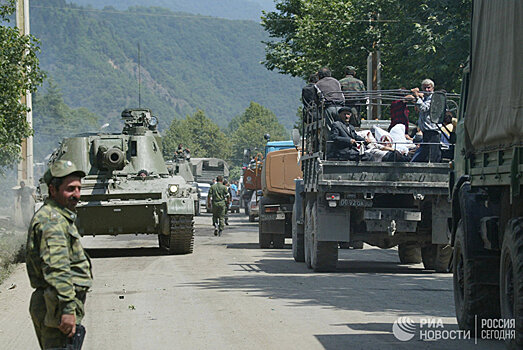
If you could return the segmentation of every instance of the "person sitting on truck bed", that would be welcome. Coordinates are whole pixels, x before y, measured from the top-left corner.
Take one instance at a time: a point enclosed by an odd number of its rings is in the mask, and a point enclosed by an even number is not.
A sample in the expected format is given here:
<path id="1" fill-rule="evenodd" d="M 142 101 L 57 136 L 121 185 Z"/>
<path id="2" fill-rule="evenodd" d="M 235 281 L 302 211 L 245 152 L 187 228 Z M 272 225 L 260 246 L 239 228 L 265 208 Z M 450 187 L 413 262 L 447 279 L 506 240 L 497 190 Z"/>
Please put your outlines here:
<path id="1" fill-rule="evenodd" d="M 399 99 L 392 102 L 390 106 L 390 116 L 391 122 L 388 131 L 390 132 L 393 127 L 398 124 L 402 124 L 405 125 L 406 137 L 407 139 L 411 139 L 407 133 L 409 129 L 409 111 L 407 107 L 407 102 L 414 102 L 414 97 L 409 94 L 404 97 Z M 399 88 L 402 92 L 407 89 L 403 88 Z"/>
<path id="2" fill-rule="evenodd" d="M 415 88 L 411 90 L 416 98 L 416 105 L 419 110 L 418 126 L 423 134 L 423 140 L 419 152 L 412 160 L 414 162 L 441 162 L 440 135 L 438 126 L 430 120 L 430 108 L 432 96 L 434 89 L 434 82 L 429 79 L 422 80 L 422 89 L 426 93 L 420 92 L 418 88 Z"/>
<path id="3" fill-rule="evenodd" d="M 399 141 L 399 143 L 394 139 L 393 135 L 378 127 L 373 127 L 376 134 L 376 139 L 370 131 L 358 132 L 362 137 L 362 132 L 370 142 L 365 152 L 369 157 L 371 161 L 394 162 L 407 162 L 410 160 L 408 148 L 405 144 L 405 139 Z M 394 129 L 403 128 L 403 126 L 402 125 L 394 127 Z M 378 137 L 379 142 L 375 141 Z M 402 134 L 405 131 L 401 130 Z"/>
<path id="4" fill-rule="evenodd" d="M 338 80 L 332 77 L 331 76 L 331 72 L 329 68 L 323 67 L 318 71 L 318 75 L 319 81 L 315 84 L 317 91 L 318 95 L 325 101 L 325 116 L 327 120 L 328 125 L 332 124 L 337 118 L 339 108 L 344 105 L 345 99 L 343 94 L 341 91 L 341 86 Z"/>
<path id="5" fill-rule="evenodd" d="M 357 141 L 361 142 L 366 145 L 369 141 L 368 138 L 363 138 L 356 133 L 354 126 L 350 123 L 350 119 L 352 116 L 352 112 L 350 107 L 341 107 L 339 110 L 339 115 L 338 120 L 333 123 L 331 127 L 331 131 L 329 137 L 329 143 L 330 147 L 328 147 L 327 158 L 334 160 L 350 160 L 354 161 L 361 160 L 368 160 L 365 155 L 361 156 L 359 151 Z M 364 145 L 359 146 L 364 148 Z"/>

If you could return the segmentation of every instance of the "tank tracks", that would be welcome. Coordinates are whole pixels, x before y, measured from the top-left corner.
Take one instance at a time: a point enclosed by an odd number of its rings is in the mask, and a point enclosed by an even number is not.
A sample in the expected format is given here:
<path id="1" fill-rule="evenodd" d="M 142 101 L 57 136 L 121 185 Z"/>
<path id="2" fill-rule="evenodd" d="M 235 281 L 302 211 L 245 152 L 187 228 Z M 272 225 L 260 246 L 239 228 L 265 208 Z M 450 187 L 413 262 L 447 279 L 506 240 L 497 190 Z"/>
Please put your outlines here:
<path id="1" fill-rule="evenodd" d="M 167 249 L 169 254 L 189 254 L 193 252 L 194 236 L 194 223 L 192 215 L 169 215 L 170 225 L 170 232 L 169 236 L 159 234 L 160 247 Z"/>

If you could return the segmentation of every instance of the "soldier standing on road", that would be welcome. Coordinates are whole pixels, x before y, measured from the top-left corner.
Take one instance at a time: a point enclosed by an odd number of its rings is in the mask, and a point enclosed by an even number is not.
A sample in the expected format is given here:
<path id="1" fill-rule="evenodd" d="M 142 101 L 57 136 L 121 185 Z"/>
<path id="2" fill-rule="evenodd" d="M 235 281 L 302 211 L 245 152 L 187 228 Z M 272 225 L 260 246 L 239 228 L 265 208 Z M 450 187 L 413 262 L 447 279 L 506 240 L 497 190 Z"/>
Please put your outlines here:
<path id="1" fill-rule="evenodd" d="M 22 221 L 24 228 L 27 228 L 34 213 L 34 204 L 36 200 L 36 195 L 35 197 L 34 189 L 26 185 L 24 181 L 20 181 L 20 187 L 17 191 L 17 200 L 20 206 Z"/>
<path id="2" fill-rule="evenodd" d="M 229 225 L 228 220 L 228 215 L 230 204 L 230 199 L 226 206 L 225 213 L 224 221 L 227 226 Z M 224 179 L 223 181 L 223 185 L 226 186 L 229 198 L 232 198 L 231 189 L 230 185 L 228 182 L 228 180 Z"/>
<path id="3" fill-rule="evenodd" d="M 223 176 L 219 175 L 216 179 L 216 183 L 211 186 L 208 195 L 207 201 L 207 205 L 211 205 L 212 209 L 213 217 L 213 226 L 215 227 L 214 234 L 216 236 L 221 234 L 224 228 L 224 220 L 226 212 L 226 207 L 229 202 L 228 189 L 223 183 Z"/>
<path id="4" fill-rule="evenodd" d="M 76 218 L 75 209 L 80 197 L 81 179 L 86 174 L 70 161 L 59 160 L 53 163 L 43 176 L 49 190 L 49 197 L 33 217 L 28 232 L 26 263 L 31 286 L 36 289 L 31 296 L 30 305 L 30 313 L 41 349 L 80 349 L 86 329 L 80 324 L 84 315 L 84 305 L 87 291 L 92 283 L 91 263 L 80 242 L 80 236 L 74 222 Z"/>

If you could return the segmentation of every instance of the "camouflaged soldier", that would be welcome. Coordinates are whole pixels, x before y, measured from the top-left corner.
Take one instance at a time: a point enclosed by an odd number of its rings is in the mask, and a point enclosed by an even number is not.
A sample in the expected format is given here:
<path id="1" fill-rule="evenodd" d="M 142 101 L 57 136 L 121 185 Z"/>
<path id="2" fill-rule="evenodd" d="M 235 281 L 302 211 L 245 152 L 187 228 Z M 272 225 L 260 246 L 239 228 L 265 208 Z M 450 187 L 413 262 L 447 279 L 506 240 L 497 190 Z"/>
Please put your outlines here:
<path id="1" fill-rule="evenodd" d="M 226 209 L 228 205 L 230 200 L 229 193 L 227 187 L 223 183 L 223 176 L 219 175 L 216 179 L 217 182 L 210 187 L 208 194 L 207 205 L 211 205 L 213 216 L 213 226 L 215 227 L 214 234 L 216 236 L 221 234 L 224 228 L 224 221 L 226 213 Z"/>
<path id="2" fill-rule="evenodd" d="M 36 289 L 33 293 L 30 302 L 30 312 L 41 349 L 80 349 L 86 331 L 80 323 L 84 315 L 84 305 L 87 291 L 92 283 L 91 263 L 80 242 L 80 237 L 74 222 L 76 218 L 75 209 L 80 197 L 81 179 L 86 174 L 69 161 L 60 160 L 53 163 L 44 175 L 44 179 L 49 189 L 49 197 L 33 217 L 28 232 L 26 263 L 31 286 Z"/>
<path id="3" fill-rule="evenodd" d="M 365 91 L 365 87 L 363 82 L 355 77 L 356 75 L 356 71 L 355 67 L 351 66 L 347 66 L 345 69 L 346 76 L 342 79 L 339 81 L 342 88 L 342 91 Z"/>
<path id="4" fill-rule="evenodd" d="M 356 68 L 352 66 L 345 67 L 346 77 L 340 80 L 340 84 L 343 92 L 361 92 L 365 91 L 365 87 L 363 82 L 355 77 L 356 75 Z M 346 106 L 351 107 L 353 118 L 351 118 L 351 125 L 358 127 L 361 125 L 361 104 L 365 104 L 365 99 L 361 99 L 360 96 L 346 96 Z"/>

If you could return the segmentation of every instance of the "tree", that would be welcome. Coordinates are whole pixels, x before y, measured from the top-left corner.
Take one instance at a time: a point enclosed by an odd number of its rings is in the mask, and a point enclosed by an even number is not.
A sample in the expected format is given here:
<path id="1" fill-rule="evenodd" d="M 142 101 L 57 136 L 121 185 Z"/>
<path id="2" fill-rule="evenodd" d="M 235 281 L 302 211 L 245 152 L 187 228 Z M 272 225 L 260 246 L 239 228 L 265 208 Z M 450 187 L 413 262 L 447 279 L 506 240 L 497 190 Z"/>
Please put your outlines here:
<path id="1" fill-rule="evenodd" d="M 184 120 L 173 120 L 163 139 L 163 154 L 166 159 L 170 159 L 173 155 L 180 143 L 191 151 L 191 156 L 204 158 L 211 157 L 225 159 L 229 159 L 231 151 L 231 146 L 230 142 L 226 136 L 214 122 L 209 118 L 205 114 L 202 110 L 197 110 L 194 115 L 187 115 Z"/>
<path id="2" fill-rule="evenodd" d="M 62 93 L 53 80 L 49 79 L 46 91 L 42 94 L 38 93 L 34 95 L 33 104 L 33 116 L 35 136 L 34 135 L 35 152 L 35 160 L 41 160 L 58 146 L 58 142 L 65 137 L 69 137 L 82 132 L 96 131 L 98 123 L 99 117 L 85 108 L 72 109 L 64 102 Z"/>
<path id="3" fill-rule="evenodd" d="M 43 80 L 44 74 L 40 70 L 36 54 L 39 52 L 38 41 L 34 36 L 21 36 L 18 29 L 5 25 L 0 25 L 0 74 L 1 78 L 0 89 L 0 172 L 20 158 L 20 148 L 23 139 L 31 135 L 32 131 L 26 120 L 27 105 L 21 103 L 20 97 L 27 91 L 34 92 Z M 0 21 L 7 24 L 15 10 L 15 0 L 0 0 Z"/>
<path id="4" fill-rule="evenodd" d="M 270 134 L 271 140 L 276 141 L 288 139 L 287 133 L 284 127 L 278 120 L 274 113 L 268 109 L 252 101 L 249 106 L 242 115 L 233 118 L 228 129 L 232 132 L 233 150 L 233 159 L 235 164 L 240 164 L 243 157 L 243 149 L 250 148 L 252 152 L 256 149 L 263 151 L 266 142 L 264 138 L 264 134 Z"/>
<path id="5" fill-rule="evenodd" d="M 357 67 L 359 72 L 365 72 L 368 53 L 380 49 L 382 61 L 382 86 L 389 88 L 417 86 L 423 78 L 429 77 L 435 80 L 437 86 L 445 88 L 450 91 L 459 89 L 461 73 L 459 65 L 467 59 L 469 37 L 471 0 L 415 1 L 387 0 L 283 0 L 276 5 L 276 11 L 267 13 L 262 18 L 262 24 L 273 40 L 266 42 L 266 58 L 264 64 L 269 69 L 304 78 L 322 66 L 329 66 L 336 77 L 341 78 L 344 74 L 344 66 L 349 64 Z"/>

